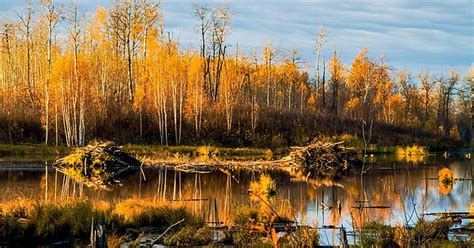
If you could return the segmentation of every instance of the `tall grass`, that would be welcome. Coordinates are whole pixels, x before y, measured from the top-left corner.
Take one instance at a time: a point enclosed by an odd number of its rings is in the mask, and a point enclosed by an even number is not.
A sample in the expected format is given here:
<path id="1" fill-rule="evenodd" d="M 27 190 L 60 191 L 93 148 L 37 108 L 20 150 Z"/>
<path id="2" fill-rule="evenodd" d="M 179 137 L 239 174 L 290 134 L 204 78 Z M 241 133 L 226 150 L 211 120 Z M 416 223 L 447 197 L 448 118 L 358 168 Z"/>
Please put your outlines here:
<path id="1" fill-rule="evenodd" d="M 124 234 L 127 230 L 150 226 L 164 229 L 180 220 L 186 220 L 177 227 L 177 231 L 184 226 L 199 227 L 204 225 L 202 219 L 188 211 L 184 206 L 178 204 L 157 202 L 147 199 L 129 199 L 113 203 L 99 201 L 94 203 L 87 200 L 66 200 L 54 202 L 46 202 L 36 201 L 24 198 L 18 199 L 0 204 L 0 242 L 20 243 L 24 245 L 31 244 L 46 244 L 53 241 L 62 240 L 71 238 L 85 240 L 89 238 L 92 221 L 106 225 L 110 232 L 119 236 Z"/>
<path id="2" fill-rule="evenodd" d="M 363 228 L 365 232 L 362 238 L 360 245 L 363 247 L 472 247 L 472 238 L 467 240 L 449 239 L 448 234 L 455 223 L 457 222 L 449 218 L 439 218 L 431 221 L 428 221 L 424 219 L 420 219 L 414 227 L 410 227 L 399 225 L 394 227 L 378 222 L 370 222 L 365 224 Z"/>

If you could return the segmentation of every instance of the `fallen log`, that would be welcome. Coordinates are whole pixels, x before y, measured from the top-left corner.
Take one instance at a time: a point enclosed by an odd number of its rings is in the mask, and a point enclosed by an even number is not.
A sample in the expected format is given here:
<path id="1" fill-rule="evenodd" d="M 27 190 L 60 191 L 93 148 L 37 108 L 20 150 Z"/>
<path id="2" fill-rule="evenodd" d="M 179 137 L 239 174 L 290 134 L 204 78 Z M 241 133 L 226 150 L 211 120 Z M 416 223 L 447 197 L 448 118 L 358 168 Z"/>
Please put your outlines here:
<path id="1" fill-rule="evenodd" d="M 89 187 L 102 187 L 113 184 L 119 180 L 117 179 L 132 170 L 140 168 L 141 162 L 121 150 L 121 148 L 112 142 L 92 142 L 92 143 L 84 147 L 77 148 L 67 156 L 57 160 L 53 165 L 59 171 L 79 181 L 83 182 Z"/>

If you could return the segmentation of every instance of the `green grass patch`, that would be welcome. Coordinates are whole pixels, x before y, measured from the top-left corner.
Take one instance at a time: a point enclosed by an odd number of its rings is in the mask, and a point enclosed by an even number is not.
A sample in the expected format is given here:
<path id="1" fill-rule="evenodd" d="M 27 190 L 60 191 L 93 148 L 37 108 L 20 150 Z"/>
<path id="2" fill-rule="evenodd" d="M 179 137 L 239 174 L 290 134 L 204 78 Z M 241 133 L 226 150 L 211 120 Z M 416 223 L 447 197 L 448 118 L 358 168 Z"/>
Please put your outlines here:
<path id="1" fill-rule="evenodd" d="M 48 146 L 41 144 L 26 144 L 16 145 L 4 144 L 0 144 L 0 156 L 23 155 L 58 155 L 67 154 L 72 149 L 64 146 Z"/>
<path id="2" fill-rule="evenodd" d="M 262 156 L 268 153 L 267 149 L 246 147 L 238 148 L 219 147 L 211 146 L 171 146 L 151 145 L 147 145 L 127 144 L 123 146 L 123 150 L 130 154 L 146 155 L 171 156 L 175 154 L 194 156 L 204 155 L 229 156 L 231 157 L 236 156 Z"/>

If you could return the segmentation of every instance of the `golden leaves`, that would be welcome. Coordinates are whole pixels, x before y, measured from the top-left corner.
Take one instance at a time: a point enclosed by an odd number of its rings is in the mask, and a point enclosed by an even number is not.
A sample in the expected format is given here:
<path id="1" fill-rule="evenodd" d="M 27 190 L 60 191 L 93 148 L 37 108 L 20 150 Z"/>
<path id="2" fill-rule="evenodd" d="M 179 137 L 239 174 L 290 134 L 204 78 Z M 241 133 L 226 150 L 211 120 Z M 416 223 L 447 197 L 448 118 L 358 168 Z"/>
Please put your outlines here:
<path id="1" fill-rule="evenodd" d="M 445 167 L 438 171 L 438 178 L 439 192 L 444 195 L 450 194 L 453 189 L 454 183 L 455 182 L 453 172 L 449 169 Z"/>

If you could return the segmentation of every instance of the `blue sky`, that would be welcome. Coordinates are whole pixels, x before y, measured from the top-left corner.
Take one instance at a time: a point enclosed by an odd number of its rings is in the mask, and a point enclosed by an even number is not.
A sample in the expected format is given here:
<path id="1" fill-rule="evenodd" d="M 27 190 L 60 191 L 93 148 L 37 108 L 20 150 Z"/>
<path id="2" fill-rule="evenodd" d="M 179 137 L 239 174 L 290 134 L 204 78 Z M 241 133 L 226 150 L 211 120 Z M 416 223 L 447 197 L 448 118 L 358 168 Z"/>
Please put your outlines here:
<path id="1" fill-rule="evenodd" d="M 192 3 L 204 3 L 210 5 L 229 3 L 232 11 L 236 14 L 232 21 L 232 30 L 228 40 L 231 45 L 250 51 L 254 49 L 261 51 L 263 45 L 267 40 L 271 41 L 274 47 L 285 50 L 294 48 L 298 49 L 303 60 L 309 64 L 307 69 L 313 70 L 315 62 L 315 40 L 319 27 L 324 27 L 329 34 L 323 53 L 327 58 L 332 54 L 332 50 L 336 49 L 345 64 L 350 64 L 355 55 L 364 47 L 369 47 L 369 56 L 376 58 L 380 56 L 395 69 L 408 69 L 412 71 L 427 69 L 438 74 L 445 72 L 454 67 L 464 74 L 469 66 L 474 65 L 474 0 L 454 1 L 366 1 L 270 0 L 207 1 L 175 0 L 162 0 L 161 7 L 164 13 L 166 29 L 172 32 L 174 37 L 179 39 L 181 45 L 185 47 L 192 46 L 197 48 L 200 39 L 197 31 L 197 22 L 193 14 Z M 21 11 L 24 0 L 0 0 L 0 20 L 15 18 L 15 12 Z M 90 14 L 98 6 L 109 7 L 115 0 L 78 0 L 81 10 Z M 61 4 L 69 0 L 55 0 Z"/>

